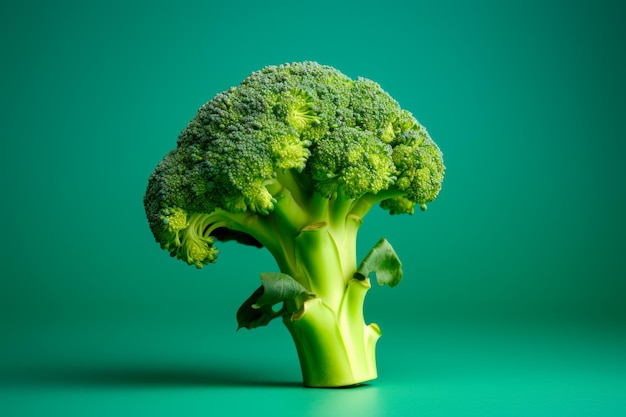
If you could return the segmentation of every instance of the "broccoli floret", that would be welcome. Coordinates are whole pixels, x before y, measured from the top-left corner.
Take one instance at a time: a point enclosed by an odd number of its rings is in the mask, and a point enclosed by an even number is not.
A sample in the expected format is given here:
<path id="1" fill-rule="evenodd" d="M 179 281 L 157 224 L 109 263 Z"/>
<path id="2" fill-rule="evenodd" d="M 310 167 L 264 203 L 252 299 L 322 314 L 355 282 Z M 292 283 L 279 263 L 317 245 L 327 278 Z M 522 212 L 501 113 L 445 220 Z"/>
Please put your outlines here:
<path id="1" fill-rule="evenodd" d="M 363 300 L 370 283 L 369 275 L 374 272 L 379 283 L 395 286 L 402 277 L 401 263 L 390 244 L 383 238 L 357 266 L 356 237 L 364 216 L 376 203 L 393 214 L 412 214 L 416 205 L 424 209 L 440 192 L 444 174 L 443 155 L 422 126 L 375 82 L 361 77 L 354 81 L 334 68 L 311 61 L 265 67 L 203 105 L 179 136 L 177 148 L 168 153 L 150 176 L 144 200 L 149 225 L 158 243 L 173 256 L 199 268 L 218 260 L 217 242 L 233 240 L 243 244 L 266 248 L 276 260 L 279 272 L 261 274 L 261 285 L 237 312 L 238 327 L 250 329 L 268 324 L 272 319 L 280 317 L 295 341 L 306 386 L 351 386 L 377 377 L 374 350 L 380 331 L 376 324 L 366 325 L 363 318 Z"/>

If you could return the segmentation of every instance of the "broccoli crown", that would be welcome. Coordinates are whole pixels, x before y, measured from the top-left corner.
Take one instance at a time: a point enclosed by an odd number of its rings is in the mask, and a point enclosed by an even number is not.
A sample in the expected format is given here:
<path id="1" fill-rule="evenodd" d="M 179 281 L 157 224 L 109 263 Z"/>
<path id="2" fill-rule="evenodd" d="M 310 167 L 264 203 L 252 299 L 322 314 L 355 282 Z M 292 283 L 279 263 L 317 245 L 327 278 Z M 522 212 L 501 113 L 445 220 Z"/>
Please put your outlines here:
<path id="1" fill-rule="evenodd" d="M 382 207 L 393 214 L 412 213 L 416 204 L 423 208 L 438 195 L 443 178 L 444 169 L 441 152 L 422 125 L 375 82 L 362 78 L 352 80 L 334 68 L 313 62 L 301 62 L 267 67 L 253 73 L 238 86 L 218 94 L 201 108 L 179 136 L 177 148 L 166 155 L 151 175 L 144 201 L 151 228 L 158 242 L 176 256 L 198 266 L 215 261 L 217 253 L 212 244 L 215 237 L 221 240 L 234 238 L 245 243 L 261 244 L 254 238 L 246 240 L 242 235 L 223 233 L 224 229 L 232 229 L 232 215 L 244 213 L 266 216 L 275 211 L 278 195 L 276 185 L 287 172 L 300 190 L 295 190 L 293 184 L 287 187 L 293 194 L 316 193 L 329 201 L 340 196 L 355 201 L 365 196 L 378 196 Z"/>

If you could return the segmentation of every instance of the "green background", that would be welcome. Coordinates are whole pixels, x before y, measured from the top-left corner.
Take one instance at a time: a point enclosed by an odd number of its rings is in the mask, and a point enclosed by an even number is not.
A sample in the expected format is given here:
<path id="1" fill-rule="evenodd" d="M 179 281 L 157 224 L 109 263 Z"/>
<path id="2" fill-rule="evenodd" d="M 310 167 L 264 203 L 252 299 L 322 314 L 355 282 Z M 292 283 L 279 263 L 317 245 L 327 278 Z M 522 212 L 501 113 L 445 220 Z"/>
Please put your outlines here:
<path id="1" fill-rule="evenodd" d="M 1 5 L 0 121 L 1 237 L 0 252 L 0 413 L 4 416 L 240 415 L 279 416 L 614 416 L 626 414 L 626 312 L 624 120 L 626 110 L 624 2 L 614 1 L 257 1 L 150 2 L 145 1 L 21 1 Z M 279 322 L 255 331 L 234 332 L 236 307 L 258 286 L 258 273 L 277 269 L 266 252 L 225 243 L 219 263 L 198 271 L 170 258 L 154 242 L 143 213 L 142 200 L 148 176 L 201 104 L 263 66 L 311 59 L 335 67 L 351 77 L 363 76 L 376 81 L 424 124 L 443 151 L 448 170 L 442 193 L 424 214 L 392 217 L 377 209 L 369 214 L 359 236 L 360 256 L 384 234 L 404 260 L 405 280 L 395 289 L 373 287 L 366 301 L 366 318 L 379 324 L 384 332 L 378 346 L 379 379 L 356 390 L 302 389 L 295 348 Z"/>

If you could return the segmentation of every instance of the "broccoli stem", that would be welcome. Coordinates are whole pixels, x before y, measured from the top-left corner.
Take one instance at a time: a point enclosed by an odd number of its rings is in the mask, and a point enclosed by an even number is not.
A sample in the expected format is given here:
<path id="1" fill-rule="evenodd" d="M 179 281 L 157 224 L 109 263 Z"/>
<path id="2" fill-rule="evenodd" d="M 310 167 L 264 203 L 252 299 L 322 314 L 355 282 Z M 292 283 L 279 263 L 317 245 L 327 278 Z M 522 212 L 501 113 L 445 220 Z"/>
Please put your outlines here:
<path id="1" fill-rule="evenodd" d="M 367 194 L 363 200 L 351 198 L 340 187 L 335 196 L 329 199 L 312 190 L 304 188 L 295 172 L 291 170 L 279 174 L 276 181 L 269 184 L 268 189 L 276 201 L 273 212 L 265 216 L 247 216 L 243 222 L 235 222 L 232 227 L 247 231 L 267 248 L 275 259 L 281 272 L 290 276 L 308 291 L 307 300 L 285 302 L 283 321 L 294 341 L 299 358 L 305 386 L 314 387 L 335 387 L 356 385 L 376 378 L 375 349 L 376 342 L 380 336 L 380 330 L 376 324 L 365 325 L 363 313 L 363 304 L 366 292 L 370 287 L 369 279 L 358 280 L 353 277 L 357 270 L 356 253 L 357 234 L 362 222 L 361 215 L 381 197 Z"/>
<path id="2" fill-rule="evenodd" d="M 384 200 L 397 197 L 404 195 L 404 193 L 398 190 L 394 189 L 384 190 L 377 193 L 376 194 L 368 193 L 362 196 L 356 201 L 351 209 L 350 213 L 361 217 L 370 211 L 374 205 L 383 201 Z"/>
<path id="3" fill-rule="evenodd" d="M 289 317 L 283 315 L 283 321 L 294 341 L 301 367 L 304 385 L 310 387 L 340 387 L 353 386 L 377 378 L 375 355 L 375 345 L 381 333 L 376 324 L 365 325 L 363 317 L 363 301 L 370 282 L 352 280 L 345 286 L 342 302 L 338 311 L 333 310 L 320 298 L 313 298 L 305 302 L 300 312 Z"/>
<path id="4" fill-rule="evenodd" d="M 374 324 L 367 326 L 364 321 L 363 312 L 364 297 L 370 286 L 369 280 L 360 281 L 353 278 L 356 268 L 356 234 L 361 221 L 359 217 L 347 218 L 342 228 L 331 228 L 326 222 L 314 223 L 303 228 L 295 240 L 296 270 L 281 271 L 292 276 L 311 291 L 316 296 L 304 302 L 301 309 L 290 315 L 283 316 L 283 321 L 293 338 L 299 357 L 305 385 L 313 387 L 331 387 L 355 385 L 376 378 L 375 345 L 380 333 L 378 326 Z"/>

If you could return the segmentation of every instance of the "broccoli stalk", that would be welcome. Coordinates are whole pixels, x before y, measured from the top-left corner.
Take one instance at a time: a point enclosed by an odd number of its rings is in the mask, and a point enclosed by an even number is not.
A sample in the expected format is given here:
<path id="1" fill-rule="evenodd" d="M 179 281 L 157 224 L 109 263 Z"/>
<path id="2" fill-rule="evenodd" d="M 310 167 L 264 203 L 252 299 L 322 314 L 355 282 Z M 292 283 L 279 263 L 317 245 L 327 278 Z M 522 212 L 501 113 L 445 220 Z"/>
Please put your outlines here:
<path id="1" fill-rule="evenodd" d="M 351 386 L 376 378 L 375 345 L 381 333 L 377 324 L 364 324 L 363 303 L 373 272 L 379 284 L 397 285 L 402 277 L 401 264 L 392 246 L 382 238 L 358 266 L 356 256 L 356 238 L 364 217 L 376 203 L 393 214 L 412 213 L 416 204 L 422 208 L 436 197 L 441 187 L 444 169 L 441 153 L 424 128 L 375 83 L 365 79 L 352 80 L 335 69 L 310 62 L 267 67 L 205 104 L 179 136 L 178 147 L 166 155 L 150 177 L 144 202 L 150 225 L 157 242 L 173 256 L 199 268 L 217 260 L 216 241 L 234 241 L 267 249 L 275 259 L 280 272 L 261 273 L 261 285 L 237 311 L 238 327 L 250 329 L 263 326 L 279 316 L 293 337 L 300 361 L 305 386 L 318 387 Z"/>
<path id="2" fill-rule="evenodd" d="M 281 269 L 280 279 L 272 279 L 273 275 L 262 277 L 263 285 L 238 311 L 239 327 L 253 328 L 280 315 L 293 338 L 300 360 L 305 386 L 348 386 L 376 378 L 375 345 L 380 335 L 380 328 L 375 324 L 365 325 L 363 314 L 363 303 L 366 292 L 370 287 L 369 273 L 358 274 L 356 262 L 356 237 L 362 218 L 358 213 L 376 200 L 373 196 L 361 201 L 339 196 L 332 199 L 326 199 L 310 189 L 308 198 L 300 204 L 292 199 L 291 193 L 286 193 L 278 199 L 272 214 L 261 218 L 260 222 L 268 222 L 277 229 L 265 246 L 271 248 L 278 236 L 280 243 L 276 251 L 271 250 Z M 273 306 L 280 302 L 284 303 L 278 313 L 274 311 Z M 395 268 L 395 275 L 401 278 L 401 269 Z M 263 298 L 267 292 L 273 292 L 274 296 Z M 318 213 L 315 218 L 310 217 L 312 213 Z M 262 234 L 258 239 L 264 243 Z"/>

